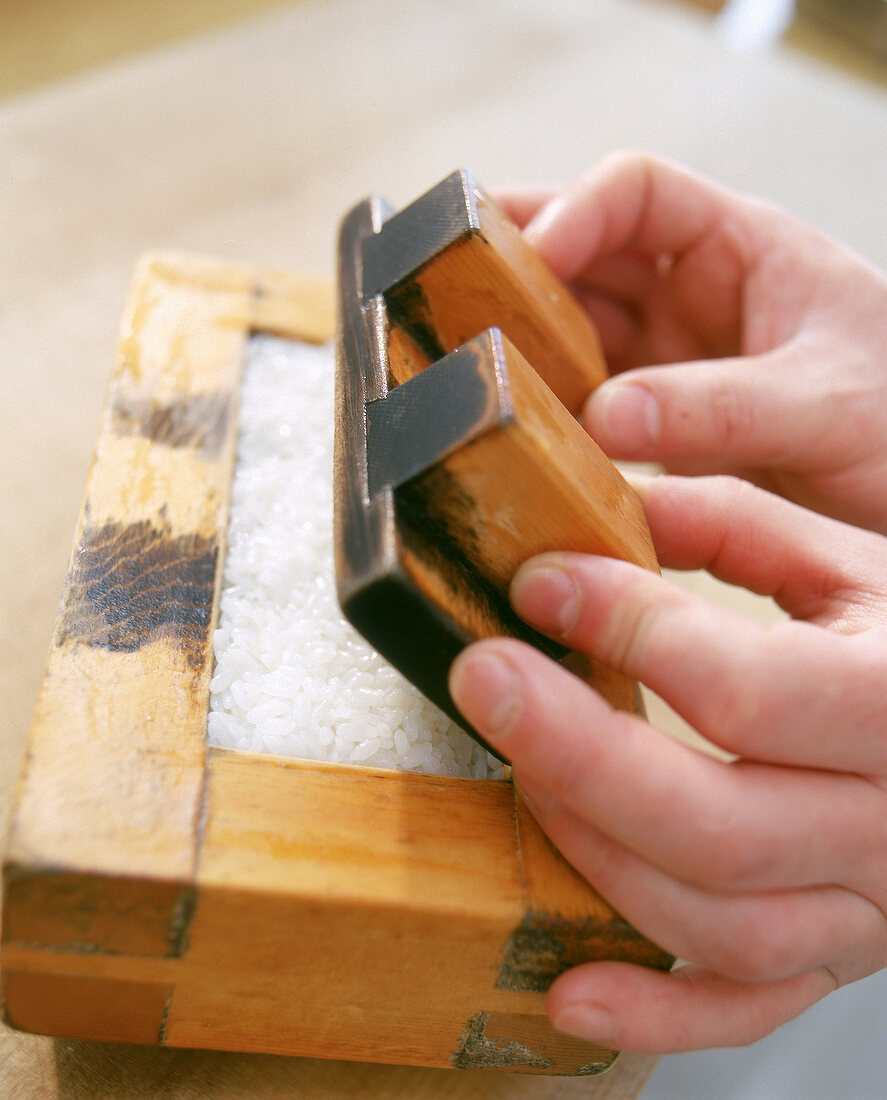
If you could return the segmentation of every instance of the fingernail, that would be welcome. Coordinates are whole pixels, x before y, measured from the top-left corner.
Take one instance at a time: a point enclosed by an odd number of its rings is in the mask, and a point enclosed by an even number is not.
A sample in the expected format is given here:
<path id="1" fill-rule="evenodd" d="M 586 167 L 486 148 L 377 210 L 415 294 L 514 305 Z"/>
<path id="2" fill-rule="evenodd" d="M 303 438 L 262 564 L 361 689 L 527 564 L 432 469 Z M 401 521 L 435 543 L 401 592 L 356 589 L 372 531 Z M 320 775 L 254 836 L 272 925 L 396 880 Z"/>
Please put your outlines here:
<path id="1" fill-rule="evenodd" d="M 565 635 L 577 624 L 581 607 L 580 593 L 570 573 L 560 566 L 532 562 L 520 568 L 511 584 L 511 599 L 516 611 L 532 625 L 550 634 Z"/>
<path id="2" fill-rule="evenodd" d="M 453 664 L 450 674 L 450 691 L 456 705 L 474 727 L 484 735 L 501 742 L 515 725 L 521 709 L 521 694 L 518 676 L 508 662 L 497 654 L 477 653 L 468 650 L 459 656 Z"/>
<path id="3" fill-rule="evenodd" d="M 609 1009 L 597 1002 L 575 1002 L 561 1008 L 557 1015 L 552 1017 L 553 1026 L 558 1030 L 569 1035 L 608 1047 L 618 1047 L 620 1030 L 618 1019 Z"/>
<path id="4" fill-rule="evenodd" d="M 592 423 L 592 435 L 601 431 L 610 448 L 617 449 L 622 457 L 637 456 L 644 457 L 660 442 L 662 426 L 659 403 L 651 392 L 643 386 L 619 380 L 604 384 L 590 398 L 588 409 Z"/>

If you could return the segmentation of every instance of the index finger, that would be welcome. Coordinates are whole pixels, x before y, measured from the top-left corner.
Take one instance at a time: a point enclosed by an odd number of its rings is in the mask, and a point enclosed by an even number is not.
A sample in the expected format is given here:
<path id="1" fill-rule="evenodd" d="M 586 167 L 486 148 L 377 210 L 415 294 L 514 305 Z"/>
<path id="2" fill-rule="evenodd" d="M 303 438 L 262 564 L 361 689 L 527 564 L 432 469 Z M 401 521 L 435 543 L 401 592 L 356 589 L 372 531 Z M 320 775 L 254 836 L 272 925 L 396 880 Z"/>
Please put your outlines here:
<path id="1" fill-rule="evenodd" d="M 671 261 L 694 248 L 714 232 L 726 233 L 737 250 L 744 250 L 742 216 L 750 202 L 670 162 L 639 154 L 620 154 L 605 160 L 538 209 L 526 228 L 527 236 L 559 277 L 568 281 L 578 276 L 591 259 L 629 249 L 655 259 L 663 257 Z"/>

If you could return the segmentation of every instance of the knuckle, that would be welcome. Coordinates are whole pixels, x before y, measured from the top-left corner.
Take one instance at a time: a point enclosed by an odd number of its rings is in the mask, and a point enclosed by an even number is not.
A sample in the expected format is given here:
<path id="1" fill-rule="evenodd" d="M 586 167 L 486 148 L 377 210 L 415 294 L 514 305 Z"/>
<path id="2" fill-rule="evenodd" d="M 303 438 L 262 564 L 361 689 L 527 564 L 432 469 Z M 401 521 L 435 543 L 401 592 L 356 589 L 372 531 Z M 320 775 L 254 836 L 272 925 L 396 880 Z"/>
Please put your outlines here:
<path id="1" fill-rule="evenodd" d="M 733 649 L 729 670 L 724 670 L 711 690 L 706 703 L 706 723 L 711 735 L 721 747 L 740 756 L 755 757 L 760 750 L 769 751 L 779 736 L 797 723 L 798 695 L 787 687 L 795 680 L 795 671 L 802 663 L 801 653 L 804 640 L 798 633 L 799 624 L 792 622 L 777 622 L 762 627 Z"/>
<path id="2" fill-rule="evenodd" d="M 712 379 L 713 388 L 708 410 L 711 420 L 712 433 L 718 439 L 728 452 L 751 436 L 758 418 L 753 403 L 746 389 L 738 384 L 734 377 L 725 371 L 721 371 L 718 379 Z"/>
<path id="3" fill-rule="evenodd" d="M 549 793 L 560 803 L 576 806 L 586 795 L 588 777 L 599 774 L 601 769 L 601 758 L 608 755 L 603 740 L 596 735 L 582 736 L 589 728 L 583 728 L 581 718 L 576 723 L 572 716 L 566 720 L 570 731 L 574 733 L 578 732 L 579 736 L 557 737 L 558 754 L 557 765 L 548 774 Z M 613 709 L 606 716 L 607 740 L 616 739 L 622 744 L 636 734 L 638 721 L 632 714 Z M 579 688 L 583 694 L 591 690 L 580 684 Z M 554 738 L 549 736 L 548 743 L 552 742 Z"/>
<path id="4" fill-rule="evenodd" d="M 643 609 L 623 607 L 616 613 L 610 626 L 610 635 L 608 648 L 612 664 L 618 668 L 630 670 L 637 667 L 643 660 L 649 628 L 649 616 Z"/>
<path id="5" fill-rule="evenodd" d="M 724 977 L 732 981 L 755 983 L 779 979 L 795 970 L 795 938 L 792 930 L 782 927 L 779 922 L 765 921 L 764 915 L 754 903 L 747 903 L 742 914 L 734 913 L 733 919 L 720 927 L 708 946 L 706 963 Z"/>
<path id="6" fill-rule="evenodd" d="M 632 857 L 629 851 L 603 834 L 597 834 L 594 844 L 586 840 L 582 848 L 581 856 L 576 861 L 587 880 L 604 896 L 620 889 L 631 869 Z"/>
<path id="7" fill-rule="evenodd" d="M 634 174 L 644 177 L 652 175 L 658 165 L 656 159 L 648 153 L 627 148 L 613 150 L 606 154 L 588 171 L 587 176 L 597 178 L 618 178 Z"/>
<path id="8" fill-rule="evenodd" d="M 748 507 L 760 501 L 762 492 L 760 488 L 750 482 L 732 474 L 721 474 L 710 478 L 720 496 L 723 508 L 734 514 L 737 509 L 737 504 L 741 506 L 741 512 L 746 511 Z"/>
<path id="9" fill-rule="evenodd" d="M 750 747 L 750 738 L 755 738 L 772 723 L 767 700 L 752 676 L 747 674 L 750 670 L 740 667 L 740 659 L 738 654 L 730 676 L 722 675 L 707 704 L 707 725 L 716 742 L 729 752 L 746 753 Z"/>
<path id="10" fill-rule="evenodd" d="M 659 578 L 645 577 L 638 577 L 633 587 L 623 590 L 622 597 L 615 602 L 606 639 L 608 654 L 608 662 L 625 671 L 632 672 L 637 675 L 647 666 L 659 647 L 660 628 L 664 618 L 669 618 L 680 603 L 680 596 L 657 584 Z M 657 587 L 657 592 L 653 592 L 650 586 L 651 580 Z"/>
<path id="11" fill-rule="evenodd" d="M 742 802 L 728 796 L 709 806 L 690 823 L 693 843 L 693 862 L 687 873 L 688 880 L 696 887 L 719 893 L 738 893 L 772 881 L 776 871 L 777 854 L 775 846 L 766 843 L 750 834 L 749 824 L 742 810 Z"/>
<path id="12" fill-rule="evenodd" d="M 761 884 L 772 881 L 774 866 L 773 858 L 766 847 L 753 845 L 738 830 L 725 828 L 709 839 L 706 846 L 709 858 L 698 867 L 696 886 L 723 893 L 734 893 L 756 888 Z"/>

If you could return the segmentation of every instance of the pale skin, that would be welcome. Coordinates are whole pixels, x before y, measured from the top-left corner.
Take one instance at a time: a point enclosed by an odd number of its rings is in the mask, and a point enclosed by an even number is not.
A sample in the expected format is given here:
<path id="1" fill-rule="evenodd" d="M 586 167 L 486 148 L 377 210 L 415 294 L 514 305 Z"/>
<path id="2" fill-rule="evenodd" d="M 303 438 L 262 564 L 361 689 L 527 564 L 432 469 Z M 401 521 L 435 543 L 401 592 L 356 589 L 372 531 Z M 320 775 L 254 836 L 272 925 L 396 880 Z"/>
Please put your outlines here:
<path id="1" fill-rule="evenodd" d="M 860 258 L 772 205 L 732 194 L 673 165 L 642 156 L 622 155 L 607 160 L 561 192 L 533 191 L 501 195 L 499 199 L 555 272 L 570 285 L 599 327 L 613 379 L 595 392 L 583 413 L 588 431 L 613 458 L 656 461 L 679 473 L 737 473 L 823 513 L 887 534 L 887 416 L 887 278 Z"/>
<path id="2" fill-rule="evenodd" d="M 772 596 L 792 618 L 766 627 L 710 603 L 637 566 L 592 556 L 553 553 L 526 563 L 514 577 L 511 596 L 516 610 L 536 628 L 646 683 L 733 760 L 716 759 L 673 741 L 638 717 L 612 710 L 592 689 L 532 648 L 510 639 L 492 639 L 470 646 L 453 665 L 450 691 L 466 718 L 512 762 L 518 787 L 545 830 L 568 858 L 633 925 L 687 964 L 669 975 L 617 962 L 582 965 L 560 976 L 549 993 L 549 1015 L 560 1030 L 616 1048 L 656 1053 L 745 1044 L 768 1033 L 835 989 L 887 966 L 887 580 L 884 414 L 887 283 L 861 261 L 781 213 L 644 158 L 624 158 L 604 166 L 560 197 L 514 196 L 505 203 L 521 223 L 536 218 L 532 234 L 558 272 L 595 291 L 586 303 L 600 325 L 606 349 L 627 374 L 607 386 L 647 386 L 659 404 L 658 435 L 642 439 L 634 424 L 631 449 L 613 445 L 619 431 L 597 435 L 610 399 L 591 401 L 585 421 L 607 449 L 698 470 L 733 469 L 860 527 L 825 517 L 735 477 L 657 477 L 637 481 L 662 566 L 707 569 L 723 580 Z M 827 392 L 830 375 L 852 429 L 830 469 L 820 452 L 830 446 L 807 391 Z M 738 391 L 745 410 L 725 442 L 695 422 L 736 405 Z M 598 308 L 602 285 L 616 280 L 633 301 Z M 593 225 L 582 238 L 580 208 Z M 642 368 L 652 358 L 678 365 Z M 730 358 L 684 363 L 703 354 Z M 665 246 L 669 260 L 650 261 Z M 700 406 L 691 423 L 682 413 Z"/>

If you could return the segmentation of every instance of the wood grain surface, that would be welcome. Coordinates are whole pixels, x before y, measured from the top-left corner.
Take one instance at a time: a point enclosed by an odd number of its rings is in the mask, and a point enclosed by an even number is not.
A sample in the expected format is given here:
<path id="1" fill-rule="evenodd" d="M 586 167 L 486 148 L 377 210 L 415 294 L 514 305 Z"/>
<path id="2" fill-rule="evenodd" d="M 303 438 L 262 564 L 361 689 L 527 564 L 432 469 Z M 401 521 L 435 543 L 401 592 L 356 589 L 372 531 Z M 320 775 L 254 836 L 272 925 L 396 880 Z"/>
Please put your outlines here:
<path id="1" fill-rule="evenodd" d="M 673 960 L 634 931 L 563 859 L 527 815 L 518 829 L 512 784 L 416 775 L 206 749 L 213 629 L 219 601 L 236 438 L 239 379 L 250 333 L 272 331 L 287 338 L 330 341 L 333 291 L 319 280 L 164 253 L 143 259 L 134 275 L 48 662 L 27 746 L 4 862 L 1 972 L 4 1019 L 18 1029 L 63 1037 L 558 1076 L 595 1076 L 613 1066 L 615 1052 L 556 1033 L 545 1015 L 545 993 L 567 966 L 608 957 L 667 969 Z M 530 379 L 510 387 L 516 425 L 545 462 L 541 424 L 550 429 L 557 483 L 579 474 L 580 490 L 599 482 L 605 507 L 588 502 L 589 538 L 623 537 L 613 551 L 653 555 L 638 501 L 631 526 L 630 489 L 516 351 Z M 432 378 L 433 368 L 394 391 L 396 396 Z M 558 444 L 572 432 L 573 450 L 561 456 Z"/>
<path id="2" fill-rule="evenodd" d="M 330 275 L 337 220 L 360 196 L 379 192 L 402 204 L 462 163 L 470 165 L 487 186 L 569 179 L 613 148 L 649 148 L 690 164 L 728 184 L 783 203 L 887 268 L 887 221 L 871 215 L 883 205 L 887 106 L 882 92 L 791 56 L 752 58 L 730 55 L 708 34 L 708 24 L 670 4 L 616 0 L 551 5 L 495 0 L 490 5 L 336 1 L 291 10 L 89 75 L 0 108 L 0 348 L 0 509 L 4 518 L 0 600 L 0 696 L 7 707 L 0 742 L 0 816 L 5 818 L 50 638 L 130 274 L 137 255 L 160 246 Z M 649 1059 L 626 1059 L 598 1081 L 555 1082 L 264 1056 L 161 1050 L 48 1040 L 0 1029 L 0 1092 L 17 1100 L 94 1098 L 459 1097 L 635 1096 L 651 1067 Z M 756 615 L 771 614 L 766 607 L 697 580 L 689 582 Z M 657 709 L 657 721 L 677 730 L 674 718 Z"/>
<path id="3" fill-rule="evenodd" d="M 495 325 L 503 331 L 568 410 L 576 416 L 589 393 L 606 378 L 606 371 L 598 335 L 583 309 L 468 170 L 456 171 L 382 224 L 381 229 L 364 241 L 364 296 L 384 292 L 388 312 L 398 335 L 408 334 L 434 360 Z M 402 382 L 395 357 L 390 355 L 393 376 Z"/>
<path id="4" fill-rule="evenodd" d="M 642 711 L 637 685 L 612 670 L 602 670 L 527 627 L 512 610 L 506 592 L 519 565 L 533 555 L 556 549 L 608 554 L 659 569 L 641 504 L 633 490 L 574 417 L 582 403 L 607 376 L 597 332 L 568 288 L 556 278 L 469 171 L 461 168 L 395 214 L 381 196 L 358 203 L 344 219 L 339 239 L 338 334 L 336 345 L 336 434 L 334 452 L 334 541 L 338 595 L 346 616 L 374 647 L 457 722 L 462 721 L 445 679 L 455 655 L 472 640 L 504 634 L 524 639 L 593 681 L 613 703 Z"/>

